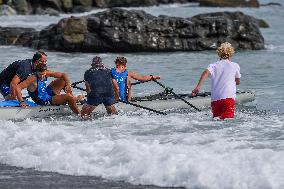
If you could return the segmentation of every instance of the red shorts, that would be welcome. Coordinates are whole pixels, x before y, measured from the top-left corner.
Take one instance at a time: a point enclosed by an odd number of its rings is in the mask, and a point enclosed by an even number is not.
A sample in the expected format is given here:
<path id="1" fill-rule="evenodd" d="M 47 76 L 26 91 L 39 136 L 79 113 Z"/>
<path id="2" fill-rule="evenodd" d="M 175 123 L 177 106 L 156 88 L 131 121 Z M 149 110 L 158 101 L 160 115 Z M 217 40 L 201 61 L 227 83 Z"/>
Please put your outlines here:
<path id="1" fill-rule="evenodd" d="M 235 106 L 235 100 L 232 98 L 225 98 L 227 99 L 223 99 L 211 102 L 211 106 L 213 115 L 213 117 L 220 117 L 221 119 L 230 118 L 234 118 Z"/>

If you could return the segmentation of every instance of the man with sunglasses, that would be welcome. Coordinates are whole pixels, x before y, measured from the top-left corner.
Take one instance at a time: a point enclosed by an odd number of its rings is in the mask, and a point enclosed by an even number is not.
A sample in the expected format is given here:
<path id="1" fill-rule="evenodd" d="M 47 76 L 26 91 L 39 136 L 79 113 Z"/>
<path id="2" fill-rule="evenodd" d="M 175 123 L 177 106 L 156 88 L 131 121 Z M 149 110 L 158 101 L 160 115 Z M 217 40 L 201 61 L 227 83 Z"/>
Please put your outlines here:
<path id="1" fill-rule="evenodd" d="M 39 50 L 34 54 L 32 59 L 20 60 L 16 61 L 11 64 L 0 73 L 0 92 L 5 99 L 5 100 L 9 100 L 16 99 L 16 94 L 15 89 L 18 84 L 25 80 L 28 76 L 32 75 L 35 71 L 36 66 L 41 62 L 42 63 L 47 64 L 47 54 L 43 51 Z M 61 89 L 64 89 L 66 93 L 68 93 L 72 94 L 71 84 L 70 82 L 66 83 L 65 81 L 60 78 L 58 78 L 50 83 L 49 86 L 55 94 L 60 94 Z"/>
<path id="2" fill-rule="evenodd" d="M 46 63 L 47 59 L 47 55 L 42 51 L 39 51 L 34 54 L 32 59 L 20 60 L 16 61 L 11 64 L 0 73 L 0 92 L 6 100 L 12 99 L 16 99 L 15 89 L 18 84 L 23 81 L 30 75 L 35 72 L 36 65 L 37 65 L 39 61 Z"/>

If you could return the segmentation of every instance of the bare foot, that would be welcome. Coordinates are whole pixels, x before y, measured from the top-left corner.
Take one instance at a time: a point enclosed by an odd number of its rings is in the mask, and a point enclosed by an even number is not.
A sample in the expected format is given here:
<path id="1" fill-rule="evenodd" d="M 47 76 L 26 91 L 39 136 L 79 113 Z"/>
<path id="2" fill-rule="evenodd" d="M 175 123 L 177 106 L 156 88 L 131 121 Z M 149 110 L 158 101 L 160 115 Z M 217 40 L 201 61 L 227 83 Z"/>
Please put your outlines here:
<path id="1" fill-rule="evenodd" d="M 75 101 L 78 102 L 84 99 L 86 97 L 83 95 L 79 95 L 75 97 Z"/>

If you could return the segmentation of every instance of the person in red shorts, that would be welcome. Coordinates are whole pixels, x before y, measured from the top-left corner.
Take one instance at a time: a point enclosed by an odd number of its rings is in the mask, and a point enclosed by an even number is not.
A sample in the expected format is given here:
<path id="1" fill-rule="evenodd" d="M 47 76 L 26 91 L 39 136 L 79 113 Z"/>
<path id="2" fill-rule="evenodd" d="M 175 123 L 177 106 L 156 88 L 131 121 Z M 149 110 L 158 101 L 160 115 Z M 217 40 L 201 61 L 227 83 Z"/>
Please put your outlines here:
<path id="1" fill-rule="evenodd" d="M 199 91 L 201 86 L 207 77 L 210 76 L 211 78 L 211 105 L 213 117 L 218 117 L 222 119 L 229 118 L 234 118 L 235 108 L 236 86 L 240 84 L 240 80 L 241 76 L 240 71 L 240 67 L 238 64 L 231 61 L 230 60 L 234 53 L 234 49 L 230 43 L 226 42 L 220 45 L 217 50 L 217 53 L 220 58 L 220 60 L 216 62 L 209 65 L 206 70 L 202 73 L 199 81 L 196 87 L 192 91 L 192 96 L 196 96 Z"/>

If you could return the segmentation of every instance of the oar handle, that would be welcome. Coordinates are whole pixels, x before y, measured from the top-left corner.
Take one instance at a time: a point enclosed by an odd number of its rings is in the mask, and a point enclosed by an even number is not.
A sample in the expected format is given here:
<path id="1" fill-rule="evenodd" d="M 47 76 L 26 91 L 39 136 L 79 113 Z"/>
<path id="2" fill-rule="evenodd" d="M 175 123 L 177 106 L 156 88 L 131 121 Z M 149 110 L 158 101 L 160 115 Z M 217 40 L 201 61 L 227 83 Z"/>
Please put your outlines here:
<path id="1" fill-rule="evenodd" d="M 148 110 L 149 111 L 155 112 L 155 113 L 163 115 L 168 115 L 164 112 L 163 112 L 156 110 L 143 106 L 142 106 L 138 104 L 133 103 L 128 101 L 123 101 L 119 100 L 119 102 L 131 105 L 137 107 Z"/>
<path id="2" fill-rule="evenodd" d="M 86 89 L 82 88 L 83 87 L 79 87 L 75 85 L 72 87 L 86 92 Z"/>
<path id="3" fill-rule="evenodd" d="M 196 110 L 200 112 L 201 110 L 184 99 L 174 92 L 173 91 L 173 90 L 168 91 L 171 93 L 177 98 L 181 100 Z M 161 83 L 157 81 L 157 80 L 153 78 L 153 77 L 152 75 L 152 80 L 156 83 L 162 87 L 166 89 L 167 87 Z"/>
<path id="4" fill-rule="evenodd" d="M 148 110 L 149 111 L 150 111 L 154 112 L 158 114 L 167 115 L 166 113 L 156 110 L 146 107 L 130 102 L 123 101 L 119 100 L 119 102 L 131 105 L 137 107 Z M 71 86 L 74 86 L 72 87 L 83 91 L 86 91 L 86 89 L 76 86 L 76 84 Z M 85 81 L 80 81 L 82 82 L 74 82 L 76 83 L 80 83 Z"/>
<path id="5" fill-rule="evenodd" d="M 76 86 L 78 84 L 85 82 L 85 80 L 80 80 L 82 81 L 78 81 L 71 84 L 72 87 Z"/>

